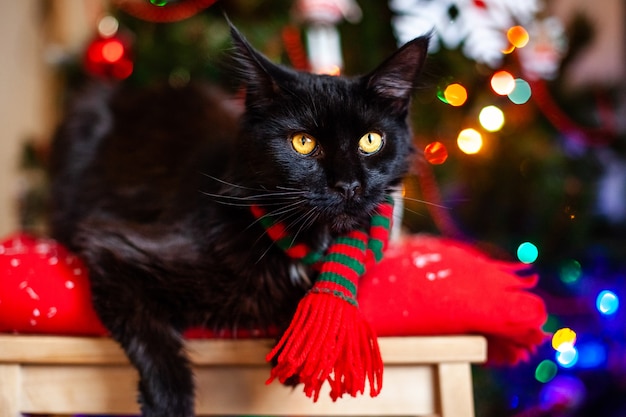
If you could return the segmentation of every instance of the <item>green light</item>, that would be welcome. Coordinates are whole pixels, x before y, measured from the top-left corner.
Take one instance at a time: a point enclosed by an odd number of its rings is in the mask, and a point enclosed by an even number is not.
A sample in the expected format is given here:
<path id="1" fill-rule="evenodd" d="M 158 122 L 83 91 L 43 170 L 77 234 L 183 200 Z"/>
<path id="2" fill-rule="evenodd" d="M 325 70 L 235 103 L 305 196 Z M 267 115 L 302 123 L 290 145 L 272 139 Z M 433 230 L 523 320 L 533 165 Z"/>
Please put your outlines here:
<path id="1" fill-rule="evenodd" d="M 547 319 L 542 328 L 543 331 L 547 333 L 553 333 L 555 332 L 562 327 L 563 327 L 561 322 L 559 318 L 556 316 L 551 314 L 549 315 L 548 315 Z"/>
<path id="2" fill-rule="evenodd" d="M 582 272 L 581 264 L 577 261 L 572 259 L 573 260 L 569 260 L 562 264 L 559 275 L 562 282 L 566 284 L 573 284 L 577 282 L 581 278 Z"/>
<path id="3" fill-rule="evenodd" d="M 546 383 L 553 379 L 556 376 L 558 369 L 557 365 L 552 361 L 546 359 L 540 363 L 537 367 L 535 371 L 535 377 L 538 382 Z"/>
<path id="4" fill-rule="evenodd" d="M 169 0 L 149 0 L 151 4 L 155 6 L 160 7 L 164 6 L 168 4 Z"/>
<path id="5" fill-rule="evenodd" d="M 532 94 L 531 88 L 528 82 L 522 79 L 518 78 L 519 79 L 515 79 L 515 86 L 512 92 L 508 94 L 508 98 L 515 104 L 521 105 L 527 102 L 530 98 Z"/>
<path id="6" fill-rule="evenodd" d="M 517 252 L 517 256 L 519 260 L 523 263 L 529 264 L 536 261 L 538 257 L 538 251 L 537 247 L 533 244 L 529 242 L 525 242 L 518 246 Z"/>

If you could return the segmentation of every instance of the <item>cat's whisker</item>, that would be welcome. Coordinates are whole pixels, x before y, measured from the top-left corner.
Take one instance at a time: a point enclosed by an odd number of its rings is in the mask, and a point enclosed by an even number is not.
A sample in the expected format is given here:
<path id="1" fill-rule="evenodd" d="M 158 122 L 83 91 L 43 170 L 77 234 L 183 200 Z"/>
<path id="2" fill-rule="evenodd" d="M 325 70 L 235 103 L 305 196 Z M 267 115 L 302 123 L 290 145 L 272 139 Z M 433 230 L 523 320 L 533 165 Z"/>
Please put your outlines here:
<path id="1" fill-rule="evenodd" d="M 404 200 L 414 202 L 431 206 L 447 210 L 450 210 L 451 208 L 447 206 L 435 203 L 434 203 L 424 200 L 413 198 L 407 197 L 403 197 Z"/>
<path id="2" fill-rule="evenodd" d="M 302 215 L 297 221 L 302 221 L 300 226 L 294 235 L 291 244 L 293 245 L 301 232 L 311 226 L 319 217 L 319 213 L 316 207 L 312 207 L 312 208 Z"/>
<path id="3" fill-rule="evenodd" d="M 204 176 L 222 184 L 238 189 L 242 189 L 259 192 L 264 192 L 267 194 L 280 194 L 273 191 L 269 190 L 263 186 L 260 188 L 255 188 L 233 183 L 219 178 L 206 173 L 200 173 Z M 279 190 L 290 191 L 294 193 L 304 193 L 307 191 L 299 189 L 283 186 L 275 186 Z"/>
<path id="4" fill-rule="evenodd" d="M 421 217 L 425 217 L 426 215 L 426 214 L 418 212 L 418 211 L 410 209 L 405 206 L 403 209 L 403 210 L 414 214 Z"/>
<path id="5" fill-rule="evenodd" d="M 284 215 L 289 214 L 288 219 L 292 214 L 296 214 L 302 201 L 297 201 L 286 205 L 284 205 L 281 209 L 277 209 L 269 212 L 260 217 L 255 219 L 245 230 L 247 230 L 265 218 L 269 217 L 273 217 L 277 218 Z"/>
<path id="6" fill-rule="evenodd" d="M 265 206 L 280 205 L 289 200 L 301 199 L 301 195 L 293 195 L 285 193 L 271 193 L 263 195 L 245 196 L 234 196 L 226 194 L 220 194 L 201 191 L 202 194 L 214 198 L 216 202 L 235 206 L 248 207 L 254 204 Z M 263 199 L 267 199 L 280 200 L 269 202 L 263 201 Z M 241 203 L 229 202 L 224 200 L 233 200 Z"/>

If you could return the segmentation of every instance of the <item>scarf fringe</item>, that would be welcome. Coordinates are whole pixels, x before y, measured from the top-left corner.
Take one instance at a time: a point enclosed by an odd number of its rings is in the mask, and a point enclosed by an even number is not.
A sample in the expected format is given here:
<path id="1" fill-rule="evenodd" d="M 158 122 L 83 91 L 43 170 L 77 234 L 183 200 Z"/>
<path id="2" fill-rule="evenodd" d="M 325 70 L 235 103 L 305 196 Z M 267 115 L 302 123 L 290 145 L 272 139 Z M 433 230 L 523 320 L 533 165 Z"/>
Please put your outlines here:
<path id="1" fill-rule="evenodd" d="M 318 400 L 323 382 L 328 381 L 331 389 L 330 394 L 333 401 L 347 393 L 354 397 L 365 392 L 367 380 L 371 397 L 378 396 L 382 387 L 383 365 L 375 332 L 363 317 L 358 307 L 327 291 L 317 291 L 315 287 L 301 300 L 291 324 L 279 342 L 267 356 L 267 361 L 277 358 L 277 364 L 273 368 L 266 385 L 277 379 L 282 383 L 294 377 L 304 385 L 304 393 L 314 401 Z"/>

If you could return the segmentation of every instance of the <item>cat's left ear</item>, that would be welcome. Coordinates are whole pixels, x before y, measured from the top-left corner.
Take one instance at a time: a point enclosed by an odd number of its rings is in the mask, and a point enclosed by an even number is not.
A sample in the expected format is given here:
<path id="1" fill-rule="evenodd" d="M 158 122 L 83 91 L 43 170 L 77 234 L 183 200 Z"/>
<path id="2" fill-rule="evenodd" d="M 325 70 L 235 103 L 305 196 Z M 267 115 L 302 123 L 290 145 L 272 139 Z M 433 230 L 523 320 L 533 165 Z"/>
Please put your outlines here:
<path id="1" fill-rule="evenodd" d="M 406 110 L 425 61 L 428 49 L 429 36 L 421 36 L 405 44 L 373 71 L 364 77 L 368 88 L 373 90 L 376 94 L 384 98 L 391 100 L 394 106 L 399 110 Z"/>

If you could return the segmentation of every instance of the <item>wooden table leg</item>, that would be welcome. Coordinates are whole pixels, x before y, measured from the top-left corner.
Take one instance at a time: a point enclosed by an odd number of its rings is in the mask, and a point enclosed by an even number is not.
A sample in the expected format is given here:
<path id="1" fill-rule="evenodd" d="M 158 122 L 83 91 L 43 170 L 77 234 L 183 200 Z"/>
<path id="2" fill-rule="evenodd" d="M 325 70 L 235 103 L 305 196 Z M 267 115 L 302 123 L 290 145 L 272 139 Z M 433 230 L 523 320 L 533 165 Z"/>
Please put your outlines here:
<path id="1" fill-rule="evenodd" d="M 441 413 L 441 417 L 474 417 L 474 404 L 472 384 L 471 365 L 468 363 L 460 363 L 442 363 L 438 365 L 438 380 L 440 401 Z"/>
<path id="2" fill-rule="evenodd" d="M 19 365 L 0 365 L 0 416 L 15 417 L 19 417 L 19 402 L 20 372 Z"/>

